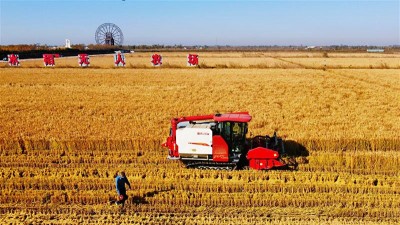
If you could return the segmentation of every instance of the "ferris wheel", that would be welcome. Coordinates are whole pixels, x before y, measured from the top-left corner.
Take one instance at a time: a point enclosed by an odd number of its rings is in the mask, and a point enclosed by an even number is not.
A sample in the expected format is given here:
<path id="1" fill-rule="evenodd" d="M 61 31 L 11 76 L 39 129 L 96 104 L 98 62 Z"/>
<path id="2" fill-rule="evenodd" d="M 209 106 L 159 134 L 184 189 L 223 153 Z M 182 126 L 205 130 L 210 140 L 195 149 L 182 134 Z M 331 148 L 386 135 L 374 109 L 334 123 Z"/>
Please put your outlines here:
<path id="1" fill-rule="evenodd" d="M 116 25 L 112 23 L 104 23 L 97 28 L 95 35 L 95 39 L 97 44 L 106 45 L 118 45 L 116 46 L 122 45 L 123 41 L 123 34 L 121 29 Z"/>

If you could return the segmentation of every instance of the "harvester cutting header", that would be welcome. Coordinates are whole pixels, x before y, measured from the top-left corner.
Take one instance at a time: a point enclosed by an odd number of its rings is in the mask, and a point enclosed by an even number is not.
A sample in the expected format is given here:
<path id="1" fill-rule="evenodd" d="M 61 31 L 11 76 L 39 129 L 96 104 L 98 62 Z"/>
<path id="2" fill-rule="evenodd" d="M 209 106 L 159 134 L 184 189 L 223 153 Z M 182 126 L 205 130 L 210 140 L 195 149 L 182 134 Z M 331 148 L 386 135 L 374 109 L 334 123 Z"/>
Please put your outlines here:
<path id="1" fill-rule="evenodd" d="M 280 158 L 285 151 L 282 139 L 274 133 L 273 137 L 267 136 L 257 136 L 247 140 L 246 135 L 248 131 L 248 123 L 252 118 L 248 112 L 234 112 L 236 113 L 216 114 L 175 118 L 171 119 L 171 125 L 170 134 L 163 146 L 169 149 L 168 159 L 175 160 L 181 160 L 189 168 L 196 168 L 241 169 L 247 167 L 258 170 L 266 170 L 273 169 L 286 168 L 289 166 Z"/>

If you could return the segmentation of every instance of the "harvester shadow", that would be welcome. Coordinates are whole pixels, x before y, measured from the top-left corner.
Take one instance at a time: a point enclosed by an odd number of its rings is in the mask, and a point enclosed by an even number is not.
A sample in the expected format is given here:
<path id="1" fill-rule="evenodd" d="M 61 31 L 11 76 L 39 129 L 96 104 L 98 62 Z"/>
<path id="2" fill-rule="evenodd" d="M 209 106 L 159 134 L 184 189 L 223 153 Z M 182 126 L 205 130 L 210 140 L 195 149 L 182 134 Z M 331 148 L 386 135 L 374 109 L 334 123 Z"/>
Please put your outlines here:
<path id="1" fill-rule="evenodd" d="M 305 157 L 309 156 L 309 152 L 306 148 L 306 147 L 299 143 L 295 141 L 291 140 L 284 140 L 285 154 L 290 157 Z"/>
<path id="2" fill-rule="evenodd" d="M 286 161 L 287 159 L 287 163 L 293 165 L 293 168 L 297 170 L 298 165 L 301 164 L 308 164 L 308 160 L 309 152 L 306 147 L 299 143 L 295 141 L 291 140 L 283 140 L 284 148 L 284 153 L 282 156 Z"/>
<path id="3" fill-rule="evenodd" d="M 171 188 L 169 189 L 157 191 L 154 191 L 148 192 L 144 194 L 141 196 L 133 196 L 132 199 L 132 203 L 137 204 L 135 205 L 144 204 L 149 204 L 149 202 L 145 199 L 147 198 L 151 198 L 160 193 L 164 192 L 168 192 L 174 190 L 174 188 Z"/>

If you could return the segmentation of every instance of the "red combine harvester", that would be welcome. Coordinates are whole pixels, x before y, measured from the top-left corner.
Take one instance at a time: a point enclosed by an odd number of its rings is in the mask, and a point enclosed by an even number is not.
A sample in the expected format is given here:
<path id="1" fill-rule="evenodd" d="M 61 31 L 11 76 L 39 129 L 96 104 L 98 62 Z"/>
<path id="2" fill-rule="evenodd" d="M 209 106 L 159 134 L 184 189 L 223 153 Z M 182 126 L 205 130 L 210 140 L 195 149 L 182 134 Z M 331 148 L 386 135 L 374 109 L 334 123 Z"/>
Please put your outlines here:
<path id="1" fill-rule="evenodd" d="M 283 142 L 274 132 L 273 137 L 265 136 L 257 136 L 247 140 L 246 135 L 248 131 L 248 123 L 252 118 L 247 111 L 232 113 L 174 118 L 171 121 L 171 126 L 170 135 L 162 146 L 169 149 L 168 159 L 177 160 L 181 160 L 188 168 L 221 169 L 240 169 L 248 167 L 257 170 L 282 169 L 290 166 L 281 159 L 281 154 L 285 153 Z"/>

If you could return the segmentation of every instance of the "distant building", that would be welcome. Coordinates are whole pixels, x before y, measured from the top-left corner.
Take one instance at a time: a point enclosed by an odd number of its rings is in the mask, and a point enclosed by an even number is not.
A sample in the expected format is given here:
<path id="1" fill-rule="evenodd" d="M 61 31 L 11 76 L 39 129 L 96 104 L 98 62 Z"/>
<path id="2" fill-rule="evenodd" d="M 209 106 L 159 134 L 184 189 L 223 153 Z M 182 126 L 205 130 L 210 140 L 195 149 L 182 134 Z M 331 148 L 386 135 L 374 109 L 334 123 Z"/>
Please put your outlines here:
<path id="1" fill-rule="evenodd" d="M 384 49 L 367 49 L 367 52 L 376 53 L 383 53 L 384 51 Z"/>
<path id="2" fill-rule="evenodd" d="M 316 48 L 316 46 L 308 46 L 304 49 L 312 49 Z"/>
<path id="3" fill-rule="evenodd" d="M 65 48 L 71 48 L 71 43 L 69 39 L 64 40 L 66 41 Z"/>

